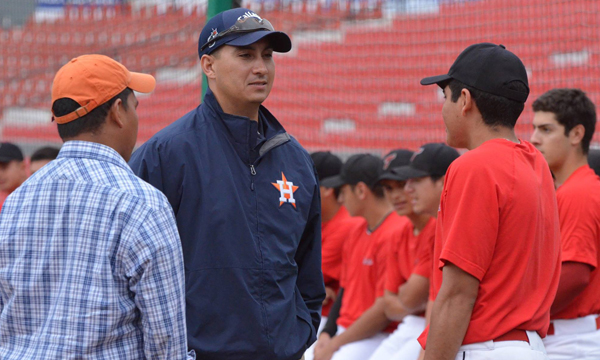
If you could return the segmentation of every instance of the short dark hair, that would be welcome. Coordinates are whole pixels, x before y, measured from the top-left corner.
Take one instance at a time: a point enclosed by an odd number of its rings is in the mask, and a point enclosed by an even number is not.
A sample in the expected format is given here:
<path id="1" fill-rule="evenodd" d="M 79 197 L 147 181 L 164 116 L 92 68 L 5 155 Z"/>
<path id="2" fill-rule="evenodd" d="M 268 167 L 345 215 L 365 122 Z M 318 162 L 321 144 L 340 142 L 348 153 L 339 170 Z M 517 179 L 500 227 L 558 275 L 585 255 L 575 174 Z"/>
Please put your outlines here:
<path id="1" fill-rule="evenodd" d="M 441 179 L 441 178 L 445 176 L 446 175 L 431 175 L 430 177 L 432 181 L 433 182 L 435 183 L 436 182 Z"/>
<path id="2" fill-rule="evenodd" d="M 596 116 L 595 104 L 589 99 L 583 91 L 579 89 L 560 88 L 550 90 L 542 95 L 532 103 L 533 112 L 549 112 L 554 114 L 557 122 L 564 126 L 566 136 L 576 126 L 580 124 L 584 127 L 585 133 L 581 144 L 584 154 L 588 154 L 590 143 L 595 132 Z"/>
<path id="3" fill-rule="evenodd" d="M 52 160 L 56 159 L 59 153 L 60 149 L 59 149 L 55 147 L 47 146 L 48 147 L 43 147 L 36 150 L 31 156 L 30 161 L 48 160 Z"/>
<path id="4" fill-rule="evenodd" d="M 470 93 L 473 100 L 482 116 L 484 123 L 491 127 L 501 126 L 513 129 L 524 108 L 525 103 L 481 91 L 465 84 L 455 79 L 452 79 L 447 82 L 439 85 L 444 89 L 447 84 L 451 91 L 451 98 L 452 102 L 456 102 L 460 96 L 462 89 L 467 89 Z M 528 92 L 527 86 L 519 81 L 513 81 L 507 84 L 507 88 L 519 92 Z"/>
<path id="5" fill-rule="evenodd" d="M 123 103 L 124 108 L 127 109 L 127 99 L 132 92 L 131 88 L 127 88 L 103 104 L 97 107 L 85 115 L 75 120 L 65 124 L 58 124 L 58 128 L 59 136 L 64 140 L 72 138 L 84 133 L 94 133 L 98 131 L 103 124 L 104 124 L 110 108 L 117 99 L 121 99 Z M 66 115 L 78 109 L 81 105 L 69 98 L 62 98 L 55 100 L 52 106 L 53 114 L 58 117 Z"/>

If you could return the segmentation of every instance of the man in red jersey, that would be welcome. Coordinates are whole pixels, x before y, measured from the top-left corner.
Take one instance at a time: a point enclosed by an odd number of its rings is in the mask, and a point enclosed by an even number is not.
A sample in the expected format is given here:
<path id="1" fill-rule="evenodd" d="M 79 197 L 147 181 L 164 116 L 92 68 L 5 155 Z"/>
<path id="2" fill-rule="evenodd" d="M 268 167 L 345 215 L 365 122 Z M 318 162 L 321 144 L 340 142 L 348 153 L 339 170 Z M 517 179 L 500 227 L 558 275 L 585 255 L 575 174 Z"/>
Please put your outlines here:
<path id="1" fill-rule="evenodd" d="M 451 162 L 459 156 L 457 151 L 442 144 L 426 144 L 413 155 L 400 162 L 394 163 L 394 167 L 380 177 L 387 198 L 392 203 L 397 214 L 406 216 L 410 222 L 392 244 L 388 258 L 388 263 L 386 271 L 385 312 L 388 319 L 401 322 L 393 333 L 383 342 L 369 360 L 415 360 L 419 355 L 421 348 L 416 338 L 425 328 L 424 310 L 428 300 L 435 233 L 435 220 L 445 173 Z M 406 183 L 419 178 L 418 193 Z"/>
<path id="2" fill-rule="evenodd" d="M 362 223 L 358 218 L 351 217 L 346 209 L 338 201 L 339 189 L 320 185 L 322 229 L 322 269 L 326 292 L 326 298 L 323 303 L 321 322 L 318 333 L 322 330 L 326 323 L 331 307 L 337 298 L 342 264 L 342 252 L 344 243 L 356 230 Z M 328 151 L 312 152 L 311 157 L 314 163 L 320 182 L 327 184 L 328 179 L 339 174 L 343 163 L 340 158 Z M 305 352 L 305 359 L 310 360 L 314 359 L 314 351 L 315 343 Z"/>
<path id="3" fill-rule="evenodd" d="M 385 316 L 383 305 L 384 284 L 389 242 L 398 235 L 408 220 L 397 215 L 384 197 L 383 190 L 378 181 L 382 171 L 383 163 L 380 158 L 367 154 L 358 154 L 350 157 L 343 166 L 339 176 L 323 181 L 322 185 L 335 188 L 341 187 L 340 200 L 351 215 L 363 218 L 361 225 L 353 236 L 349 237 L 345 243 L 344 250 L 340 293 L 330 313 L 327 325 L 319 337 L 315 350 L 315 360 L 366 360 L 395 327 Z"/>
<path id="4" fill-rule="evenodd" d="M 425 360 L 480 359 L 492 360 L 499 359 L 547 359 L 541 338 L 546 336 L 551 305 L 557 290 L 560 274 L 560 239 L 557 208 L 552 175 L 542 155 L 533 145 L 516 137 L 514 126 L 523 109 L 529 93 L 527 74 L 522 61 L 502 45 L 483 43 L 470 46 L 459 55 L 447 74 L 423 79 L 422 85 L 438 84 L 443 90 L 445 98 L 442 114 L 446 128 L 448 145 L 470 150 L 452 163 L 446 175 L 436 227 L 436 238 L 434 250 L 433 292 L 435 297 L 430 325 L 419 339 L 425 348 Z"/>
<path id="5" fill-rule="evenodd" d="M 595 106 L 582 90 L 576 89 L 553 89 L 540 96 L 533 104 L 534 115 L 531 141 L 544 155 L 555 178 L 556 192 L 560 221 L 562 270 L 557 294 L 551 309 L 551 323 L 548 334 L 544 341 L 549 358 L 553 360 L 582 359 L 600 359 L 600 274 L 597 268 L 600 262 L 600 179 L 588 165 L 587 155 L 589 151 L 589 145 L 595 130 L 596 116 Z"/>

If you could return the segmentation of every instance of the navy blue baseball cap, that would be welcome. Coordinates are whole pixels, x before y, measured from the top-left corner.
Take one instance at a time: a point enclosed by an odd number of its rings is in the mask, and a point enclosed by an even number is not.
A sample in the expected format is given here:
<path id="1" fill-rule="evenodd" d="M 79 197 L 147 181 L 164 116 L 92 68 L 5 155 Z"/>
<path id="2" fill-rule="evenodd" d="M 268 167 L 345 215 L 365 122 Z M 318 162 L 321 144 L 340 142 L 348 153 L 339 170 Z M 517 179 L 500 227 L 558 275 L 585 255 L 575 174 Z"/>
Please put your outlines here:
<path id="1" fill-rule="evenodd" d="M 225 11 L 216 15 L 207 22 L 202 31 L 199 38 L 198 49 L 199 57 L 210 54 L 223 45 L 240 46 L 247 46 L 257 42 L 265 37 L 269 37 L 273 51 L 285 53 L 291 50 L 292 46 L 289 36 L 283 32 L 276 31 L 268 20 L 262 18 L 254 12 L 245 8 L 237 8 Z"/>

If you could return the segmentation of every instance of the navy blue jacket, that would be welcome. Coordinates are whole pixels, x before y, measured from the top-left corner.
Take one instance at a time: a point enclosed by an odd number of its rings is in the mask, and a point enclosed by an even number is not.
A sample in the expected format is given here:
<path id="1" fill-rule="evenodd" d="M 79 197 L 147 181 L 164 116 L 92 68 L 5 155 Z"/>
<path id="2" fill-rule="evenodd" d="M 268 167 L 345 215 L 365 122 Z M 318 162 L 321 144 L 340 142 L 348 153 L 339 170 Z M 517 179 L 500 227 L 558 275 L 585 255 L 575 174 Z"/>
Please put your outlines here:
<path id="1" fill-rule="evenodd" d="M 165 194 L 173 208 L 181 237 L 185 263 L 188 345 L 197 352 L 198 360 L 298 360 L 309 345 L 316 340 L 322 301 L 325 295 L 321 267 L 321 244 L 320 196 L 317 176 L 311 158 L 296 140 L 288 135 L 276 119 L 264 107 L 260 107 L 260 137 L 258 123 L 247 118 L 224 114 L 210 89 L 200 106 L 158 133 L 136 151 L 129 162 L 133 171 Z"/>

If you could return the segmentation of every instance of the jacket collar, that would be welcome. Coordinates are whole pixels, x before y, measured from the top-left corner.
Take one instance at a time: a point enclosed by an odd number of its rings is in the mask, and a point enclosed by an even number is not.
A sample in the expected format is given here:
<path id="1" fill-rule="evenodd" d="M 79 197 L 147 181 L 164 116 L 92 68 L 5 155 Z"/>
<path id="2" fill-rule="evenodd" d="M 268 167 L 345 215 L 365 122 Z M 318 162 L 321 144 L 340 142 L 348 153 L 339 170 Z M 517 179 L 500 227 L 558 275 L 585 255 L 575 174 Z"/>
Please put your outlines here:
<path id="1" fill-rule="evenodd" d="M 223 124 L 234 142 L 244 146 L 248 149 L 253 148 L 257 137 L 258 123 L 246 117 L 233 115 L 224 113 L 216 98 L 210 89 L 208 89 L 204 98 L 203 103 L 207 105 L 204 110 L 207 114 L 206 120 L 219 120 L 218 122 Z M 265 107 L 261 105 L 259 109 L 259 116 L 261 123 L 261 130 L 267 142 L 278 135 L 286 134 L 285 129 L 269 111 Z"/>

